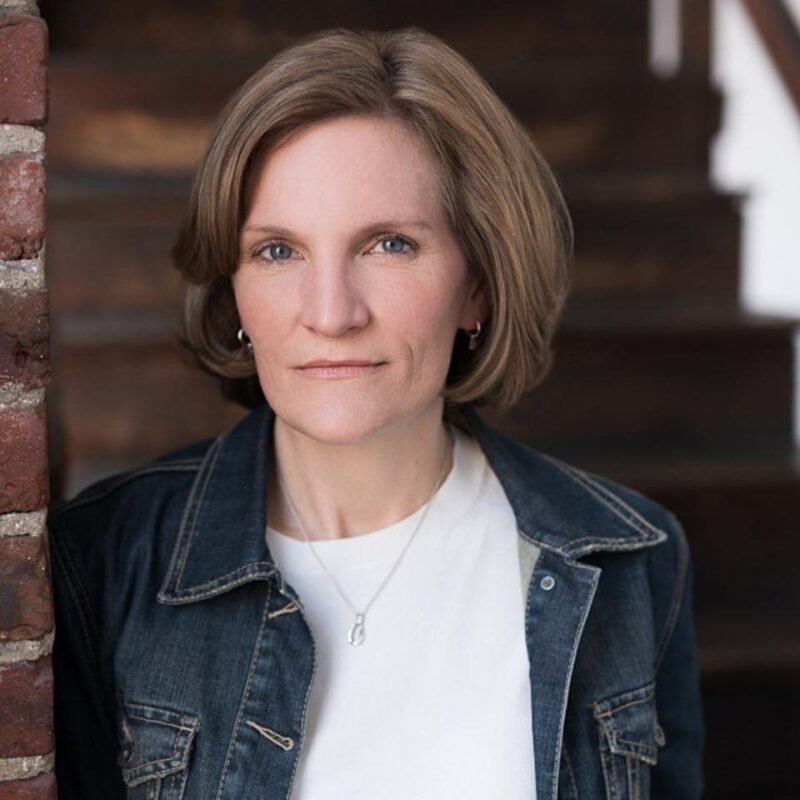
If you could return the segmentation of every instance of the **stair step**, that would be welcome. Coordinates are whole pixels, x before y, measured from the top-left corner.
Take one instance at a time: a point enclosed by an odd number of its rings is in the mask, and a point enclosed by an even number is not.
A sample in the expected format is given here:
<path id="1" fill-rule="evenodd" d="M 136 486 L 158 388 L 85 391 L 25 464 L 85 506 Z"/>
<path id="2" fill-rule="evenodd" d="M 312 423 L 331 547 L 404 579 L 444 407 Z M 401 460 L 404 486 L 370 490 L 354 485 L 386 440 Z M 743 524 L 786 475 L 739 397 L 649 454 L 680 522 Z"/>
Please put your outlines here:
<path id="1" fill-rule="evenodd" d="M 202 156 L 213 121 L 232 92 L 263 63 L 265 57 L 219 52 L 203 54 L 116 53 L 83 55 L 54 53 L 49 64 L 50 102 L 48 129 L 48 163 L 54 169 L 136 173 L 189 174 Z M 564 58 L 549 61 L 513 53 L 477 59 L 475 66 L 529 129 L 550 163 L 559 171 L 651 168 L 708 170 L 708 142 L 719 126 L 720 97 L 702 76 L 661 80 L 629 67 L 568 67 Z"/>
<path id="2" fill-rule="evenodd" d="M 725 675 L 739 676 L 769 669 L 792 669 L 800 673 L 800 633 L 798 629 L 796 612 L 790 619 L 785 616 L 776 619 L 774 613 L 744 615 L 709 611 L 698 605 L 696 616 L 696 628 L 701 672 L 711 681 Z"/>
<path id="3" fill-rule="evenodd" d="M 310 32 L 334 26 L 387 30 L 413 24 L 444 38 L 468 58 L 500 53 L 541 53 L 593 60 L 599 64 L 609 60 L 644 66 L 647 61 L 648 8 L 638 0 L 616 0 L 592 5 L 539 0 L 534 4 L 520 0 L 511 0 L 492 6 L 490 21 L 484 4 L 475 2 L 460 3 L 456 14 L 449 5 L 415 0 L 407 0 L 403 4 L 307 1 L 300 10 L 293 4 L 194 2 L 188 5 L 181 0 L 142 0 L 134 6 L 76 2 L 67 7 L 48 1 L 47 18 L 54 53 L 76 49 L 104 53 L 146 50 L 156 54 L 175 52 L 204 54 L 221 51 L 258 53 L 263 61 L 279 48 Z"/>
<path id="4" fill-rule="evenodd" d="M 624 296 L 629 301 L 657 295 L 659 303 L 691 297 L 697 302 L 704 297 L 710 302 L 732 301 L 738 297 L 740 196 L 717 194 L 704 177 L 693 174 L 674 179 L 657 173 L 651 176 L 640 175 L 631 181 L 619 176 L 603 179 L 568 179 L 562 182 L 565 199 L 570 210 L 575 230 L 575 255 L 573 267 L 573 296 L 594 300 Z"/>
<path id="5" fill-rule="evenodd" d="M 569 463 L 597 474 L 606 476 L 655 498 L 676 511 L 680 518 L 694 512 L 689 498 L 696 498 L 700 502 L 715 491 L 729 491 L 734 494 L 741 489 L 777 485 L 779 493 L 785 483 L 800 480 L 800 457 L 789 433 L 779 430 L 770 433 L 764 432 L 748 435 L 737 431 L 726 437 L 697 437 L 693 440 L 681 441 L 666 439 L 654 442 L 646 438 L 639 440 L 614 440 L 610 438 L 602 443 L 541 446 L 541 442 L 534 440 L 531 444 Z M 513 428 L 501 422 L 497 426 L 513 436 Z"/>
<path id="6" fill-rule="evenodd" d="M 85 345 L 64 346 L 55 333 L 54 337 L 53 374 L 48 391 L 49 404 L 59 412 L 51 427 L 56 449 L 66 455 L 66 465 L 60 465 L 65 496 L 69 496 L 98 478 L 105 467 L 113 465 L 112 471 L 130 468 L 178 447 L 222 432 L 244 416 L 244 410 L 224 400 L 214 380 L 183 361 L 177 345 L 160 341 L 125 347 L 100 337 Z"/>
<path id="7" fill-rule="evenodd" d="M 738 436 L 791 436 L 793 391 L 793 334 L 796 321 L 749 313 L 732 305 L 606 303 L 568 306 L 554 341 L 555 360 L 550 375 L 503 418 L 487 413 L 487 417 L 519 438 L 545 450 L 592 452 L 676 447 L 696 441 Z"/>

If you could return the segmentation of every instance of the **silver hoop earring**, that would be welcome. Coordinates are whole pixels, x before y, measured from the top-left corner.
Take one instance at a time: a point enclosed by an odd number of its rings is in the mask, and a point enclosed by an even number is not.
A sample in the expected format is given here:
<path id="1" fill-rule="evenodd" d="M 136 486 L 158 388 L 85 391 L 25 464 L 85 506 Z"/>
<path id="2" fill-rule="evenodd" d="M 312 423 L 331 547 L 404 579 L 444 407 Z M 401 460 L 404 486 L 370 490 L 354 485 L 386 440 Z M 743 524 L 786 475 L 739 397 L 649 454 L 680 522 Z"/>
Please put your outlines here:
<path id="1" fill-rule="evenodd" d="M 251 342 L 249 338 L 243 329 L 244 328 L 239 328 L 237 334 L 237 338 L 241 345 L 247 349 L 248 353 L 252 353 L 253 347 Z"/>
<path id="2" fill-rule="evenodd" d="M 469 350 L 473 350 L 477 349 L 478 345 L 478 340 L 480 336 L 481 332 L 481 325 L 480 321 L 476 321 L 476 327 L 475 331 L 469 332 Z"/>

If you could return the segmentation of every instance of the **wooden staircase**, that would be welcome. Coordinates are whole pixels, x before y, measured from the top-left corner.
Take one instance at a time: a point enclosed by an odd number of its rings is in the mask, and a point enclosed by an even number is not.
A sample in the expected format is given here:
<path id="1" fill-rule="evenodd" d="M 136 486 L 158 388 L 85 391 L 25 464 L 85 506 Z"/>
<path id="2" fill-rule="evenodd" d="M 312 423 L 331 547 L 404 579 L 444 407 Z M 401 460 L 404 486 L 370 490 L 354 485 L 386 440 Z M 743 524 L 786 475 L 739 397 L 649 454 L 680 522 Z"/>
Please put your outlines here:
<path id="1" fill-rule="evenodd" d="M 789 798 L 796 782 L 790 756 L 800 733 L 800 554 L 800 458 L 792 444 L 793 328 L 797 321 L 745 313 L 739 303 L 739 197 L 715 193 L 707 180 L 709 143 L 719 125 L 720 99 L 707 83 L 708 4 L 687 2 L 683 70 L 667 81 L 647 72 L 647 3 L 636 1 L 460 3 L 457 8 L 429 3 L 306 3 L 301 13 L 281 4 L 75 0 L 70 4 L 42 3 L 51 31 L 47 268 L 51 299 L 54 377 L 49 390 L 55 495 L 70 494 L 92 480 L 226 428 L 245 413 L 223 401 L 214 382 L 181 363 L 174 341 L 178 281 L 168 255 L 209 124 L 231 91 L 277 49 L 308 31 L 334 25 L 387 28 L 413 24 L 439 34 L 469 58 L 529 128 L 560 179 L 576 228 L 574 290 L 557 337 L 555 366 L 547 381 L 504 418 L 488 420 L 532 445 L 641 490 L 673 510 L 685 526 L 695 562 L 695 602 L 707 720 L 706 798 Z"/>

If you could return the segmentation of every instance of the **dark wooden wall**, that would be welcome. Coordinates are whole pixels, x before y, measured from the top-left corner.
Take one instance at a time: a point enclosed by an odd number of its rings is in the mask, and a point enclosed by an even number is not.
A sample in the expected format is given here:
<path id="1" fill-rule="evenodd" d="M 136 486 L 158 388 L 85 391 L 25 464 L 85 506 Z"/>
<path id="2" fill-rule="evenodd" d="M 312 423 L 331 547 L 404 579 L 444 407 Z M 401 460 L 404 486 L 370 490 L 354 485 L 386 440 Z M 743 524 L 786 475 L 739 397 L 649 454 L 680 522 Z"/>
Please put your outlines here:
<path id="1" fill-rule="evenodd" d="M 661 80 L 648 72 L 648 4 L 644 0 L 479 2 L 265 3 L 252 0 L 143 0 L 135 4 L 111 0 L 42 3 L 51 31 L 47 265 L 54 328 L 51 445 L 63 468 L 54 481 L 67 495 L 101 475 L 222 430 L 243 413 L 222 401 L 214 383 L 181 363 L 174 341 L 177 280 L 167 258 L 193 169 L 201 153 L 211 121 L 230 92 L 276 50 L 308 31 L 335 25 L 384 28 L 413 24 L 433 31 L 469 57 L 530 130 L 558 174 L 577 228 L 573 292 L 556 343 L 556 364 L 547 382 L 497 425 L 535 446 L 640 489 L 673 509 L 684 524 L 696 564 L 696 607 L 707 717 L 707 798 L 800 798 L 790 760 L 800 727 L 800 565 L 798 459 L 791 442 L 792 352 L 790 321 L 743 313 L 738 300 L 741 197 L 718 194 L 708 182 L 708 147 L 720 121 L 720 99 L 708 83 L 708 3 L 685 1 L 685 62 L 676 77 Z"/>

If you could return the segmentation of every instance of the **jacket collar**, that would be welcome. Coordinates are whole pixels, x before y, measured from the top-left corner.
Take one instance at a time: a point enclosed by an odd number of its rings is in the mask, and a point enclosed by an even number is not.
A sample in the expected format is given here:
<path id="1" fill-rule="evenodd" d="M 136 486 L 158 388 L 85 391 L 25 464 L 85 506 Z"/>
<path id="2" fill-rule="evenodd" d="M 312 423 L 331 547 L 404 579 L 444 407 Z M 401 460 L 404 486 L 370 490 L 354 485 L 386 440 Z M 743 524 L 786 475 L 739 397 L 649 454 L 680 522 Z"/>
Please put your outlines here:
<path id="1" fill-rule="evenodd" d="M 275 578 L 283 582 L 266 544 L 266 457 L 272 446 L 274 411 L 263 403 L 227 432 L 216 439 L 206 453 L 186 503 L 167 575 L 157 597 L 160 603 L 181 604 L 212 597 L 251 580 Z M 571 560 L 594 551 L 632 550 L 657 544 L 668 538 L 666 532 L 650 523 L 643 514 L 593 476 L 529 446 L 514 441 L 485 423 L 471 403 L 464 407 L 464 419 L 502 485 L 515 514 L 521 537 Z M 639 495 L 642 504 L 652 502 Z"/>

